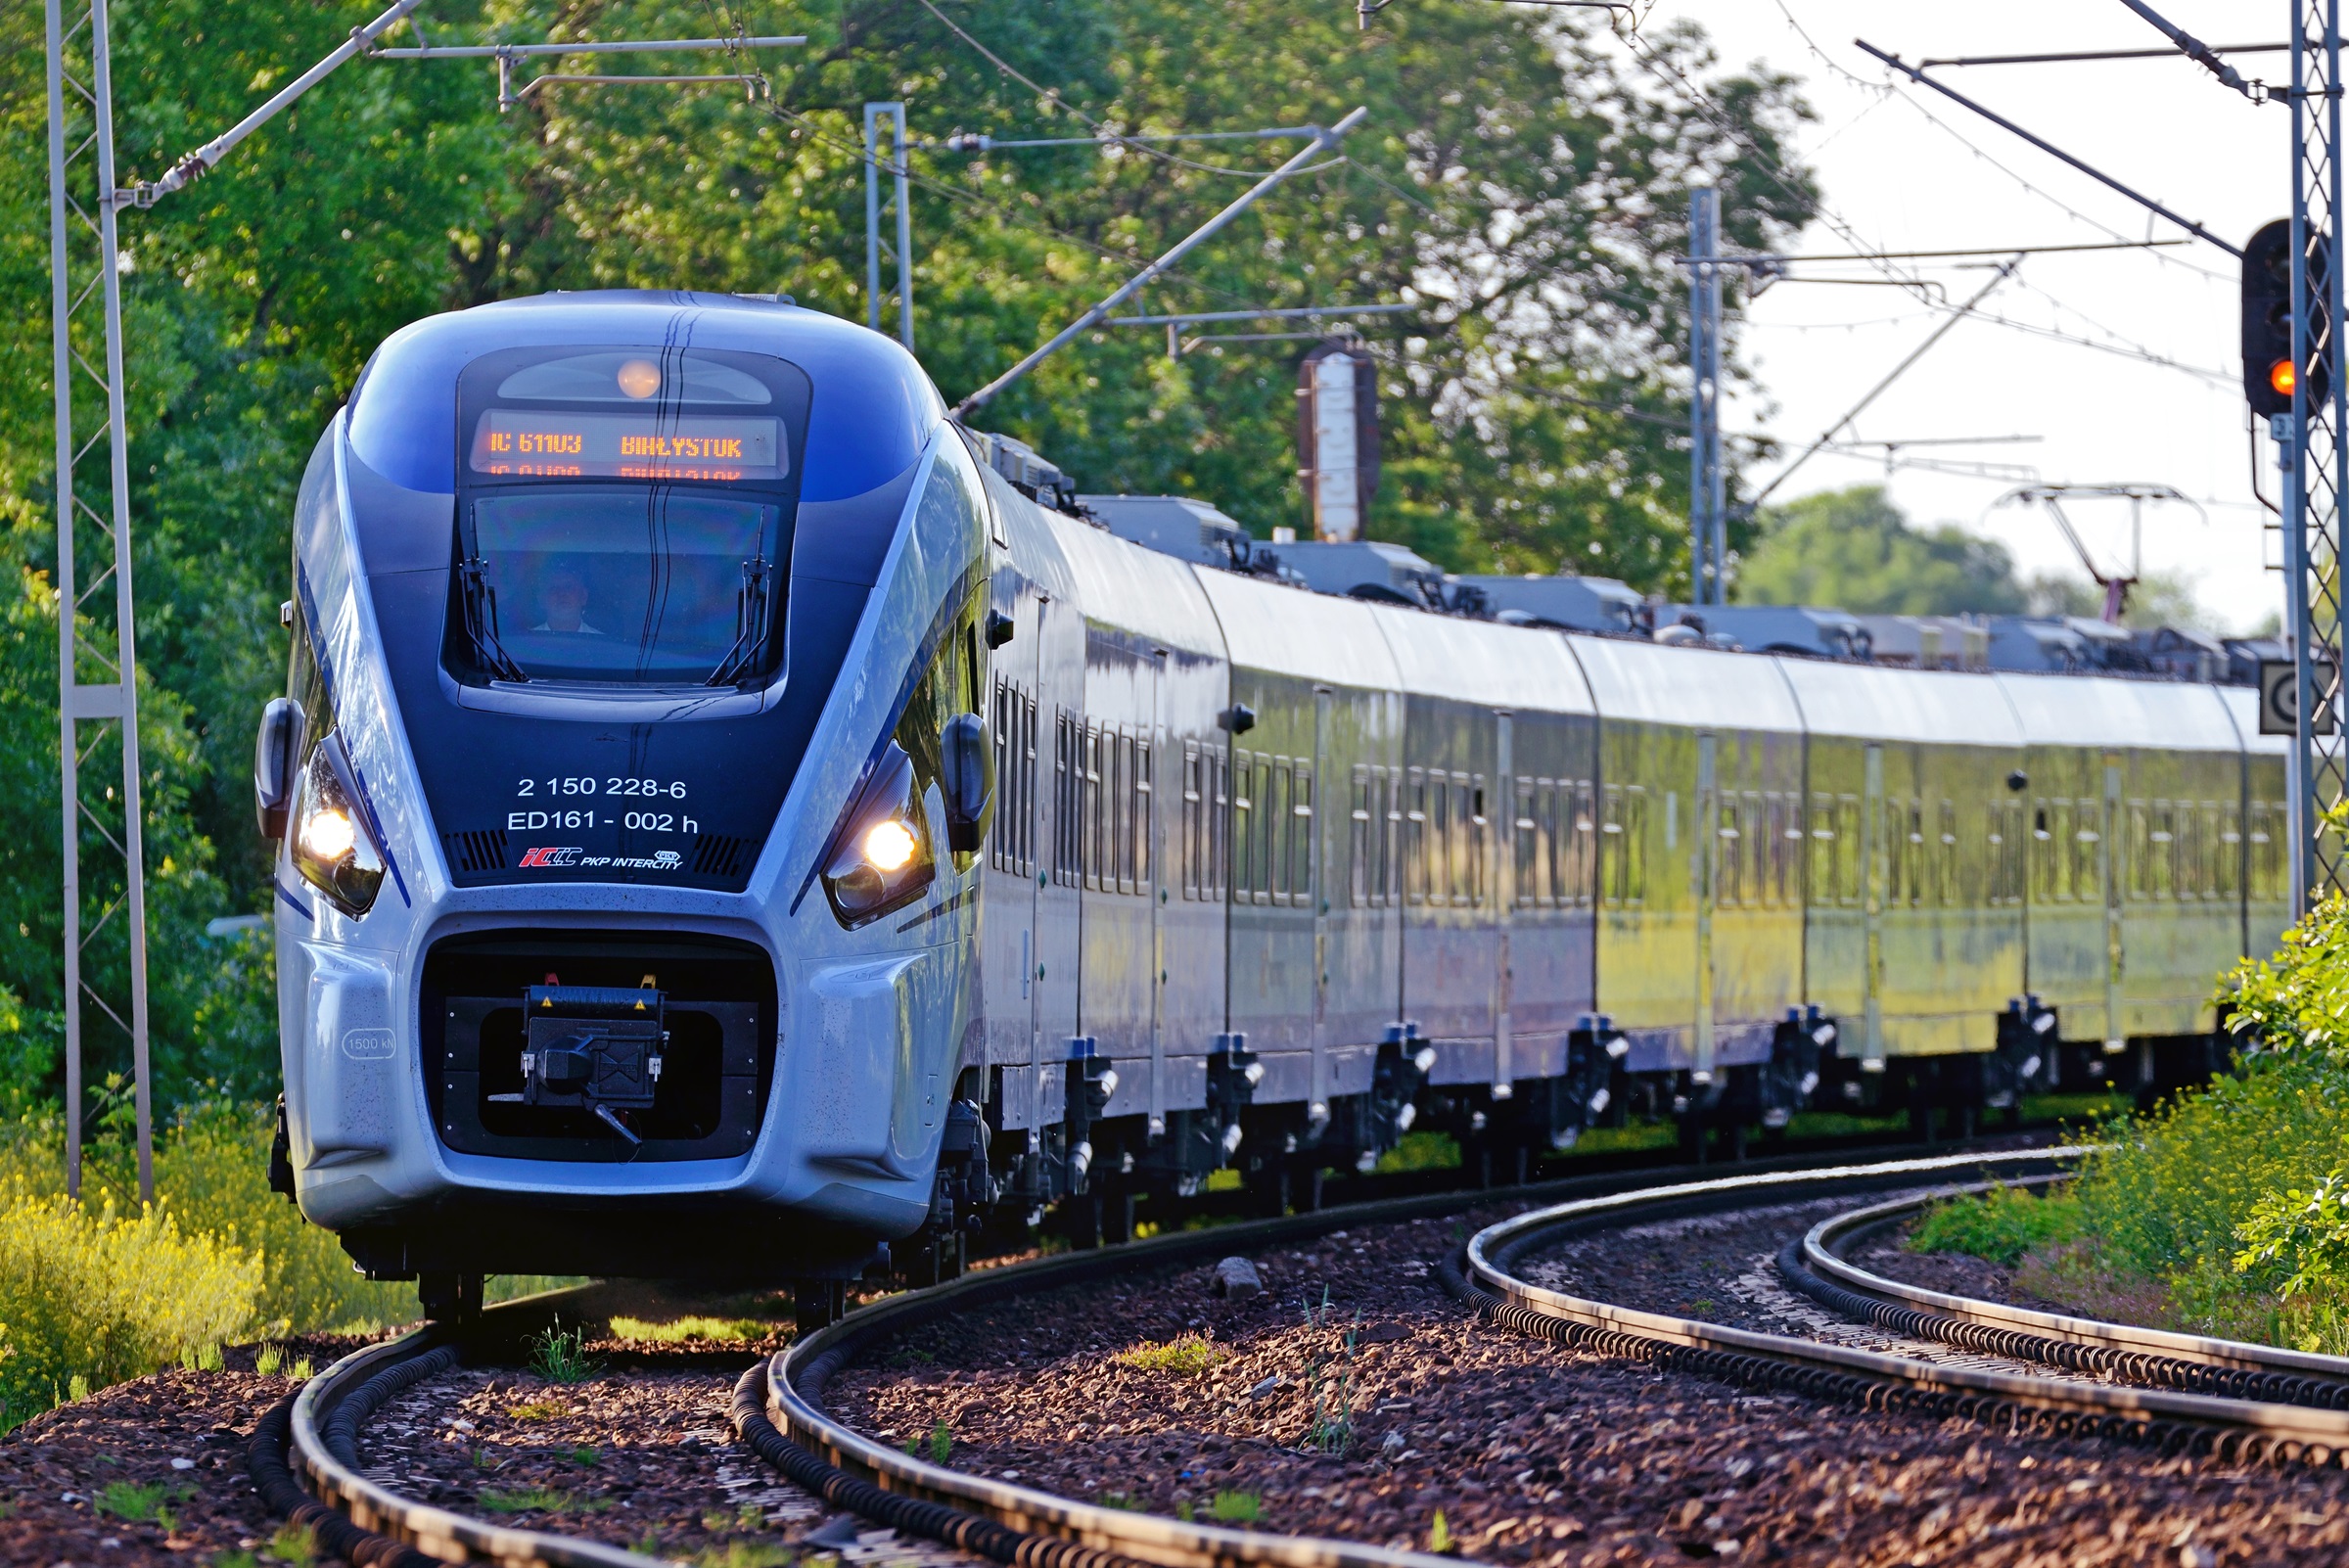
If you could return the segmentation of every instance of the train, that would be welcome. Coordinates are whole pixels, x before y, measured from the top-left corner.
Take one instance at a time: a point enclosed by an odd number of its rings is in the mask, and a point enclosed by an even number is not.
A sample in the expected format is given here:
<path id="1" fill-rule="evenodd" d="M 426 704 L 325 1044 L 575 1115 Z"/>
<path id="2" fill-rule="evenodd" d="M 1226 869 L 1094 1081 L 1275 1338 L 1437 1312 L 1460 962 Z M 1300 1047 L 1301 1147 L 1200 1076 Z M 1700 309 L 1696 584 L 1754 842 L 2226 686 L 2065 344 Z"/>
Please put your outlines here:
<path id="1" fill-rule="evenodd" d="M 616 290 L 519 299 L 417 320 L 381 345 L 310 456 L 293 515 L 287 690 L 261 715 L 253 774 L 259 826 L 272 839 L 284 1097 L 270 1178 L 375 1278 L 413 1278 L 433 1314 L 464 1315 L 492 1272 L 778 1277 L 821 1322 L 858 1277 L 950 1274 L 979 1230 L 1053 1223 L 1082 1246 L 1129 1234 L 1138 1199 L 1198 1193 L 1226 1170 L 1267 1213 L 1317 1203 L 1325 1173 L 1366 1171 L 1413 1130 L 1450 1132 L 1469 1163 L 1504 1176 L 1632 1115 L 1675 1118 L 1690 1143 L 1778 1133 L 1806 1108 L 1907 1112 L 1930 1134 L 2053 1087 L 2184 1083 L 2224 1059 L 2216 978 L 2289 924 L 2283 742 L 2259 736 L 2251 691 L 2198 682 L 1956 671 L 1722 649 L 1685 635 L 1592 632 L 1313 587 L 1202 502 L 1086 496 L 1023 445 L 958 424 L 914 357 L 888 338 L 778 298 Z"/>

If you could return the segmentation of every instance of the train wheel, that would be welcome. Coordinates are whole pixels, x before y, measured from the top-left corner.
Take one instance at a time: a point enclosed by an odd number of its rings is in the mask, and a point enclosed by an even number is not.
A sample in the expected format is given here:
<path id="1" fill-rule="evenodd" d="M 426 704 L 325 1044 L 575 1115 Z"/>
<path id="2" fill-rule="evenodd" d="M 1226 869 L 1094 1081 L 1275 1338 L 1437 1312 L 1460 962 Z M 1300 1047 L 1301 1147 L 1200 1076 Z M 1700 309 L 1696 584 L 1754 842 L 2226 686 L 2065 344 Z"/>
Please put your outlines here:
<path id="1" fill-rule="evenodd" d="M 1249 1174 L 1247 1183 L 1251 1198 L 1251 1209 L 1263 1218 L 1279 1218 L 1287 1213 L 1291 1202 L 1292 1182 L 1291 1171 L 1285 1163 L 1272 1162 Z"/>
<path id="2" fill-rule="evenodd" d="M 1060 1212 L 1073 1250 L 1097 1250 L 1102 1244 L 1103 1221 L 1103 1194 L 1096 1182 L 1085 1191 L 1071 1195 L 1062 1201 Z"/>
<path id="3" fill-rule="evenodd" d="M 1320 1212 L 1324 1205 L 1324 1182 L 1325 1173 L 1322 1167 L 1317 1163 L 1301 1164 L 1293 1169 L 1290 1177 L 1291 1199 L 1294 1209 L 1300 1214 Z"/>
<path id="4" fill-rule="evenodd" d="M 1133 1239 L 1136 1225 L 1135 1214 L 1136 1192 L 1127 1180 L 1119 1179 L 1106 1183 L 1100 1195 L 1099 1238 L 1102 1245 L 1122 1245 Z"/>
<path id="5" fill-rule="evenodd" d="M 846 1314 L 846 1282 L 841 1280 L 809 1279 L 802 1278 L 791 1281 L 791 1288 L 798 1330 L 803 1336 L 826 1327 L 840 1320 Z"/>
<path id="6" fill-rule="evenodd" d="M 431 1321 L 449 1326 L 467 1326 L 479 1322 L 484 1309 L 484 1277 L 482 1273 L 466 1273 L 450 1270 L 425 1270 L 418 1274 L 418 1294 L 424 1316 Z"/>

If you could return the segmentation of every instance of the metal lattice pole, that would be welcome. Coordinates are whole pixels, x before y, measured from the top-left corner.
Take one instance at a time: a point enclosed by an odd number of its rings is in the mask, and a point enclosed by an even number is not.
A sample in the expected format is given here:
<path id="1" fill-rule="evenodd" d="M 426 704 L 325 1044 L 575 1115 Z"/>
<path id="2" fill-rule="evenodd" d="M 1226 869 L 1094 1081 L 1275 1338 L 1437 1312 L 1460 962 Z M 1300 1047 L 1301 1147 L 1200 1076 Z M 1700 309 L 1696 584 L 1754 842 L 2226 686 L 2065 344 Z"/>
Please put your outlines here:
<path id="1" fill-rule="evenodd" d="M 892 125 L 893 137 L 888 170 L 894 175 L 898 311 L 898 337 L 909 352 L 914 347 L 911 292 L 911 250 L 907 120 L 902 102 L 867 102 L 864 107 L 864 151 L 866 190 L 868 324 L 873 331 L 882 331 L 883 310 L 881 215 L 883 203 L 880 181 L 884 167 L 879 155 L 879 127 L 886 120 Z"/>
<path id="2" fill-rule="evenodd" d="M 117 220 L 107 0 L 95 0 L 69 25 L 60 0 L 46 0 L 48 127 L 49 133 L 60 689 L 60 761 L 66 1104 L 66 1175 L 69 1193 L 79 1193 L 84 996 L 129 1036 L 132 1051 L 139 1184 L 142 1201 L 153 1199 L 152 1118 L 134 605 L 130 552 Z M 118 837 L 110 829 L 110 803 L 82 800 L 80 725 L 118 724 L 121 755 Z M 85 933 L 82 928 L 80 844 L 84 820 L 123 854 L 122 890 Z M 118 913 L 125 923 L 128 957 L 127 1021 L 90 985 L 81 963 L 88 942 Z M 78 622 L 84 599 L 112 577 L 115 590 L 115 655 L 83 642 Z M 82 589 L 77 576 L 76 524 L 92 524 L 105 565 Z M 74 393 L 78 386 L 104 395 L 103 431 L 79 438 Z M 107 669 L 113 678 L 85 683 L 79 677 L 84 664 Z M 95 298 L 101 319 L 98 345 L 89 343 L 89 307 Z M 84 494 L 103 485 L 105 500 L 97 506 Z"/>
<path id="3" fill-rule="evenodd" d="M 1690 192 L 1688 247 L 1690 291 L 1691 461 L 1690 476 L 1691 601 L 1697 605 L 1726 602 L 1726 478 L 1722 467 L 1720 421 L 1720 346 L 1723 290 L 1719 249 L 1719 192 L 1711 187 Z"/>
<path id="4" fill-rule="evenodd" d="M 2326 812 L 2349 795 L 2349 774 L 2339 734 L 2317 734 L 2317 715 L 2338 713 L 2341 664 L 2340 505 L 2349 487 L 2349 392 L 2335 346 L 2344 299 L 2337 250 L 2342 205 L 2339 0 L 2293 0 L 2291 120 L 2294 169 L 2292 227 L 2293 359 L 2301 368 L 2294 393 L 2284 532 L 2288 614 L 2295 660 L 2296 731 L 2290 753 L 2292 870 L 2296 905 L 2303 908 L 2345 885 L 2343 843 L 2326 824 Z"/>

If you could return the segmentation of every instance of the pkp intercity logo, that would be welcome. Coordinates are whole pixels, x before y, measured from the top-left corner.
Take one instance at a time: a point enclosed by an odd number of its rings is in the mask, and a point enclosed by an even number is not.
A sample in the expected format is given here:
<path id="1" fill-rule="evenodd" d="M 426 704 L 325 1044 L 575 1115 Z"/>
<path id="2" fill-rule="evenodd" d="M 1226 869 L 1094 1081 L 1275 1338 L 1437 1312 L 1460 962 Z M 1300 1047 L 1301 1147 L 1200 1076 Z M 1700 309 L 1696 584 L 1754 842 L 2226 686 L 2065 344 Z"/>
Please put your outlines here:
<path id="1" fill-rule="evenodd" d="M 582 852 L 579 847 L 530 848 L 523 855 L 518 863 L 518 868 L 544 868 L 565 867 L 576 864 Z"/>

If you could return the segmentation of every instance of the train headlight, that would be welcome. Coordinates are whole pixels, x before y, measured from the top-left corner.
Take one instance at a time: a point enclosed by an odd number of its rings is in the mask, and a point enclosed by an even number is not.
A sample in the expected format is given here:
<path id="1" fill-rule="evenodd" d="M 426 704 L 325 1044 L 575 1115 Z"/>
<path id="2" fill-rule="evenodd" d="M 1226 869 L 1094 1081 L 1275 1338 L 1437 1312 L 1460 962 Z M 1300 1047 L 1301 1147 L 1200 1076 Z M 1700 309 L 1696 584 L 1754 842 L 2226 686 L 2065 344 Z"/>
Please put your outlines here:
<path id="1" fill-rule="evenodd" d="M 297 791 L 292 817 L 291 853 L 298 872 L 345 913 L 355 918 L 367 912 L 377 898 L 386 870 L 386 861 L 361 813 L 355 777 L 339 734 L 330 733 L 314 748 Z"/>
<path id="2" fill-rule="evenodd" d="M 874 825 L 864 832 L 860 847 L 864 860 L 884 874 L 899 871 L 913 860 L 920 851 L 919 839 L 910 826 L 893 815 Z"/>
<path id="3" fill-rule="evenodd" d="M 833 841 L 837 847 L 821 874 L 827 897 L 841 925 L 852 930 L 906 905 L 921 897 L 935 878 L 935 862 L 927 832 L 917 781 L 909 756 L 893 742 L 842 819 Z"/>

